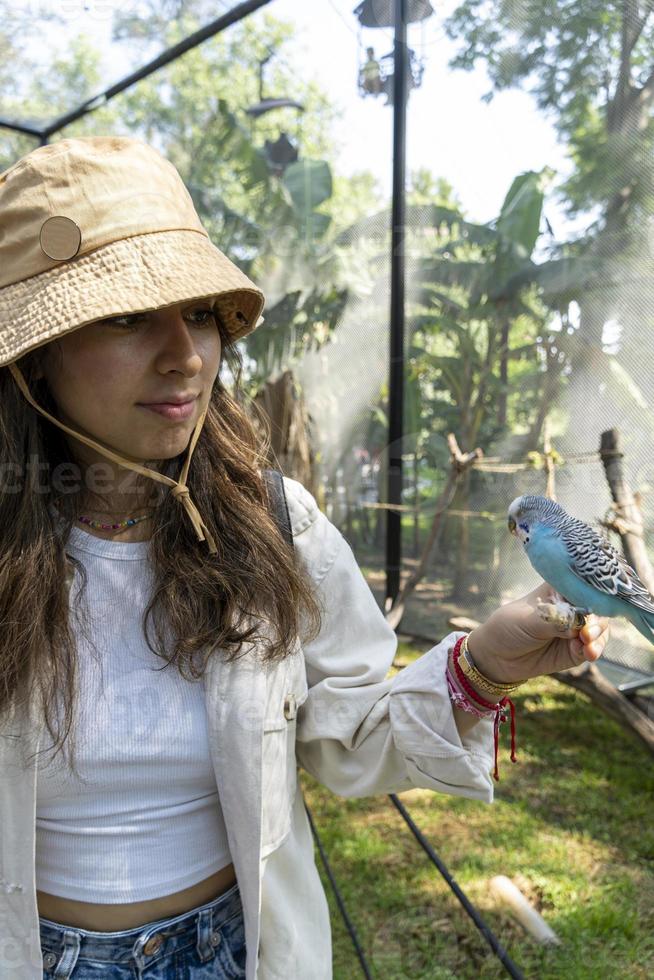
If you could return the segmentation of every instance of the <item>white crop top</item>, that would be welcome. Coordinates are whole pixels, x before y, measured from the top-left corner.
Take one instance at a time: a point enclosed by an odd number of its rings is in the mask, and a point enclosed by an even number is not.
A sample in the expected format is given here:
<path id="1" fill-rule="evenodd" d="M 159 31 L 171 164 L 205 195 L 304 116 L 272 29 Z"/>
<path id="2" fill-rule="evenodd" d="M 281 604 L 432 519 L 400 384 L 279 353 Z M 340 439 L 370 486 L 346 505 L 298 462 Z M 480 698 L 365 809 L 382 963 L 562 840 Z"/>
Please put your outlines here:
<path id="1" fill-rule="evenodd" d="M 152 571 L 148 560 L 149 542 L 123 542 L 101 539 L 73 526 L 65 549 L 86 566 L 87 578 L 84 600 L 89 611 L 90 631 L 97 653 L 78 632 L 73 600 L 79 592 L 80 578 L 77 572 L 71 590 L 71 624 L 77 636 L 80 715 L 76 723 L 76 762 L 83 781 L 76 780 L 60 751 L 53 760 L 51 751 L 38 755 L 36 831 L 36 889 L 74 900 L 96 903 L 128 903 L 165 896 L 195 884 L 229 864 L 231 859 L 209 748 L 203 680 L 186 681 L 175 666 L 154 655 L 146 643 L 141 625 L 150 596 Z M 42 747 L 52 744 L 45 728 Z"/>

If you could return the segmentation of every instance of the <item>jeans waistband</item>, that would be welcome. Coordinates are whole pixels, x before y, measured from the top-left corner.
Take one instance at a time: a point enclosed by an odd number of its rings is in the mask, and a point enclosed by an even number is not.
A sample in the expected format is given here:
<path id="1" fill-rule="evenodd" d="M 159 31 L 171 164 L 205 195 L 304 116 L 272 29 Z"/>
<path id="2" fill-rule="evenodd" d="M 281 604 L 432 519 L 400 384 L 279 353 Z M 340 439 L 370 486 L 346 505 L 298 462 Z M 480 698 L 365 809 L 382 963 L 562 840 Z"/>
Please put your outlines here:
<path id="1" fill-rule="evenodd" d="M 155 956 L 172 952 L 196 941 L 199 955 L 204 962 L 215 954 L 215 946 L 221 941 L 220 928 L 237 916 L 242 916 L 242 904 L 237 882 L 230 889 L 210 902 L 173 917 L 156 920 L 130 929 L 114 932 L 97 932 L 57 923 L 39 916 L 41 942 L 70 955 L 61 957 L 57 972 L 64 976 L 70 973 L 79 957 L 90 958 L 99 962 L 128 963 L 132 958 L 139 969 L 144 969 Z"/>

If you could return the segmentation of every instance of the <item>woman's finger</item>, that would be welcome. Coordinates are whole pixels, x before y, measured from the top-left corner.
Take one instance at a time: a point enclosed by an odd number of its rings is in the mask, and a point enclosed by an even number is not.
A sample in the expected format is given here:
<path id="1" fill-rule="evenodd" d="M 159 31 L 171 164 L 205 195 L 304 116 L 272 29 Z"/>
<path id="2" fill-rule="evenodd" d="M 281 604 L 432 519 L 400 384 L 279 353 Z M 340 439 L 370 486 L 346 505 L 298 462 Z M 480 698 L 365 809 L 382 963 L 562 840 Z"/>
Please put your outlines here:
<path id="1" fill-rule="evenodd" d="M 571 641 L 571 650 L 575 656 L 583 656 L 583 659 L 593 661 L 597 659 L 602 655 L 610 636 L 610 629 L 607 620 L 607 624 L 597 636 L 592 635 L 592 627 L 587 632 L 585 627 L 580 633 L 579 637 Z"/>
<path id="2" fill-rule="evenodd" d="M 585 625 L 579 630 L 579 638 L 584 645 L 588 644 L 598 639 L 604 632 L 608 630 L 610 621 L 607 617 L 599 617 L 593 614 L 587 617 Z"/>

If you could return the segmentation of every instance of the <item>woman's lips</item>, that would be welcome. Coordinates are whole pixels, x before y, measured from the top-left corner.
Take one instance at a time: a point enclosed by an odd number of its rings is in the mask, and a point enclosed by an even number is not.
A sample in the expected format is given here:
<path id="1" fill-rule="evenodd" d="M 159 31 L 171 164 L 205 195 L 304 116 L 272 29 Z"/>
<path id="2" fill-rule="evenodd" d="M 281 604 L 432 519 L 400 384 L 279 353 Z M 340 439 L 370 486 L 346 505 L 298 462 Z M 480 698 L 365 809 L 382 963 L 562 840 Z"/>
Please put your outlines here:
<path id="1" fill-rule="evenodd" d="M 196 398 L 190 401 L 180 404 L 165 403 L 157 404 L 144 404 L 139 406 L 156 413 L 168 419 L 175 421 L 180 421 L 188 419 L 193 414 Z"/>

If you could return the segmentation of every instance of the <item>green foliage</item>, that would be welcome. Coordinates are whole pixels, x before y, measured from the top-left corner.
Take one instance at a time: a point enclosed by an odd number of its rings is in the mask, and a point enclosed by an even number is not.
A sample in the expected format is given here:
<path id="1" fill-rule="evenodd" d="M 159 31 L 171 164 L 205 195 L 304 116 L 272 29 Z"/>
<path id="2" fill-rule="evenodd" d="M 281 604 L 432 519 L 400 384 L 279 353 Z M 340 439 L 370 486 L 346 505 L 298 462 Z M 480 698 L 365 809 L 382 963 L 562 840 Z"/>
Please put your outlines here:
<path id="1" fill-rule="evenodd" d="M 623 5 L 622 0 L 538 0 L 464 0 L 445 23 L 448 36 L 462 44 L 451 65 L 469 70 L 479 61 L 483 61 L 496 91 L 523 84 L 533 92 L 541 109 L 555 111 L 557 124 L 566 137 L 586 115 L 589 105 L 601 105 L 606 102 L 607 88 L 617 83 L 616 56 L 620 53 Z M 644 28 L 637 37 L 634 58 L 642 67 L 652 49 L 653 29 L 646 11 Z"/>
<path id="2" fill-rule="evenodd" d="M 539 237 L 545 185 L 554 172 L 546 168 L 542 173 L 525 172 L 515 178 L 507 194 L 497 221 L 497 232 L 500 239 L 499 251 L 511 261 L 519 262 L 531 256 Z"/>
<path id="3" fill-rule="evenodd" d="M 531 339 L 532 358 L 536 358 L 535 327 L 541 325 L 547 312 L 533 295 L 533 276 L 539 267 L 530 259 L 539 234 L 544 185 L 552 174 L 545 172 L 521 174 L 513 182 L 497 220 L 486 225 L 468 222 L 452 199 L 452 190 L 447 184 L 434 182 L 425 174 L 415 174 L 412 201 L 407 207 L 407 254 L 411 255 L 408 319 L 411 335 L 405 391 L 405 453 L 418 452 L 429 466 L 442 456 L 440 448 L 446 432 L 454 430 L 470 445 L 497 434 L 494 408 L 500 388 L 497 366 L 500 353 L 496 336 L 509 321 L 513 330 L 520 330 L 521 340 Z M 380 226 L 380 215 L 365 216 L 337 238 L 342 246 L 371 242 Z M 378 248 L 388 249 L 388 238 L 377 237 Z M 525 278 L 512 284 L 519 271 Z M 528 337 L 522 331 L 532 328 Z"/>
<path id="4" fill-rule="evenodd" d="M 453 235 L 432 254 L 417 260 L 417 301 L 425 310 L 411 319 L 414 333 L 409 362 L 423 390 L 422 416 L 425 434 L 436 426 L 442 433 L 454 429 L 467 448 L 492 439 L 500 432 L 494 416 L 498 398 L 502 393 L 498 367 L 499 358 L 511 358 L 511 350 L 502 351 L 500 341 L 503 332 L 509 338 L 526 328 L 532 335 L 531 353 L 536 357 L 533 329 L 541 325 L 548 313 L 533 294 L 534 277 L 546 267 L 533 262 L 531 256 L 539 237 L 544 186 L 551 174 L 547 171 L 519 174 L 512 183 L 497 219 L 485 226 L 469 224 L 458 213 L 437 213 L 439 222 L 447 220 Z M 450 410 L 441 402 L 433 402 L 434 388 L 448 391 Z"/>
<path id="5" fill-rule="evenodd" d="M 53 137 L 113 132 L 138 136 L 163 151 L 178 168 L 210 237 L 252 278 L 266 284 L 268 330 L 262 335 L 273 343 L 250 342 L 246 353 L 255 386 L 272 366 L 283 369 L 285 358 L 296 364 L 304 342 L 308 349 L 329 339 L 347 291 L 327 237 L 331 224 L 332 168 L 329 157 L 335 156 L 329 134 L 334 109 L 312 80 L 300 78 L 285 49 L 294 36 L 293 26 L 267 15 L 256 19 L 249 18 L 227 32 L 211 38 Z M 29 64 L 29 73 L 13 72 L 13 87 L 7 86 L 3 100 L 6 114 L 25 119 L 52 119 L 103 88 L 102 55 L 82 33 L 72 36 L 64 54 L 42 68 Z M 112 38 L 131 50 L 135 63 L 148 61 L 154 51 L 173 45 L 218 15 L 214 4 L 201 0 L 150 1 L 115 10 Z M 244 111 L 258 100 L 259 61 L 269 57 L 265 79 L 267 91 L 292 97 L 307 107 L 302 119 L 301 156 L 280 178 L 271 173 L 263 148 L 266 140 L 274 140 L 282 128 L 300 137 L 298 112 L 288 107 L 253 121 Z M 340 199 L 347 199 L 353 218 L 365 210 L 372 187 L 360 176 L 358 180 L 337 179 Z M 0 135 L 0 162 L 8 166 L 35 145 L 30 139 L 3 131 Z M 29 25 L 10 19 L 0 29 L 2 49 L 16 53 L 20 29 Z"/>
<path id="6" fill-rule="evenodd" d="M 250 363 L 249 370 L 250 385 L 254 389 L 284 369 L 294 367 L 308 351 L 317 349 L 329 340 L 342 316 L 348 298 L 347 289 L 317 289 L 313 288 L 306 296 L 300 290 L 285 294 L 276 304 L 265 310 L 265 329 L 256 331 L 244 338 L 243 347 Z"/>
<path id="7" fill-rule="evenodd" d="M 287 167 L 283 177 L 283 182 L 291 197 L 294 206 L 299 215 L 306 234 L 309 238 L 319 238 L 323 236 L 331 220 L 328 215 L 318 213 L 314 210 L 330 198 L 332 191 L 332 180 L 330 167 L 325 161 L 299 160 Z"/>
<path id="8" fill-rule="evenodd" d="M 626 215 L 636 216 L 639 207 L 653 207 L 652 177 L 654 74 L 654 8 L 651 3 L 637 4 L 619 0 L 540 0 L 463 0 L 446 22 L 447 33 L 460 47 L 450 65 L 470 71 L 479 62 L 483 63 L 493 84 L 487 100 L 497 91 L 521 86 L 533 94 L 540 109 L 547 113 L 568 145 L 576 170 L 563 186 L 571 213 L 588 210 L 595 205 L 609 205 L 614 195 L 625 194 Z"/>

